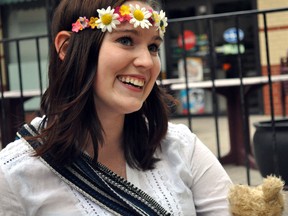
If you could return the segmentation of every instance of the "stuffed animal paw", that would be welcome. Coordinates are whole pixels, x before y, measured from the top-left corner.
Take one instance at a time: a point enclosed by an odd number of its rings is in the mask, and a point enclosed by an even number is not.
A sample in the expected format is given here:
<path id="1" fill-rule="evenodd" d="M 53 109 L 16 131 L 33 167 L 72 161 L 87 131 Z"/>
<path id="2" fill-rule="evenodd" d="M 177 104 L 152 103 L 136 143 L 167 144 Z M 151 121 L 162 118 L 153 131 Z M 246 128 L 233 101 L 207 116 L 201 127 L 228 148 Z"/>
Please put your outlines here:
<path id="1" fill-rule="evenodd" d="M 281 216 L 284 210 L 284 195 L 282 191 L 284 186 L 284 182 L 281 179 L 274 176 L 269 176 L 264 179 L 262 185 L 255 187 L 250 186 L 246 185 L 235 185 L 231 187 L 229 193 L 228 198 L 230 205 L 230 211 L 233 216 Z"/>

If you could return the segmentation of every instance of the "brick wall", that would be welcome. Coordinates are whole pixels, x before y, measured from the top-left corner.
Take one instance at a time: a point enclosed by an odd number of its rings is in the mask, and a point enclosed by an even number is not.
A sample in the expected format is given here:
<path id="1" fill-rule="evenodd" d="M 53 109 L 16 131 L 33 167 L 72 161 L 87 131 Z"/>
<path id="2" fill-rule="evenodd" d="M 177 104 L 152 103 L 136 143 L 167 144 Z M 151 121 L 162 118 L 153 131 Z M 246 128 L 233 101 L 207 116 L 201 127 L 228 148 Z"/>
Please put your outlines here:
<path id="1" fill-rule="evenodd" d="M 5 82 L 6 78 L 5 67 L 4 56 L 4 52 L 3 45 L 4 44 L 0 43 L 0 70 L 2 74 L 4 89 L 6 85 L 6 80 Z M 2 27 L 1 12 L 0 10 L 0 40 L 4 39 L 3 38 Z"/>
<path id="2" fill-rule="evenodd" d="M 268 38 L 271 69 L 272 74 L 280 74 L 280 58 L 288 55 L 288 11 L 286 12 L 280 12 L 267 14 L 266 18 L 267 20 Z M 262 69 L 262 73 L 263 75 L 267 74 L 267 64 L 266 51 L 264 29 L 264 24 L 263 15 L 258 15 L 259 31 L 259 36 L 260 58 Z M 288 0 L 257 0 L 257 6 L 259 10 L 279 8 L 288 7 Z M 282 108 L 281 91 L 281 83 L 273 83 L 273 99 L 275 115 L 281 115 L 283 112 Z M 267 85 L 263 89 L 263 94 L 264 114 L 270 114 L 270 105 L 269 90 Z M 286 103 L 286 112 L 287 114 L 288 100 L 287 95 L 285 99 Z"/>
<path id="3" fill-rule="evenodd" d="M 282 93 L 281 91 L 282 87 L 282 83 L 273 83 L 272 86 L 273 99 L 274 109 L 274 114 L 277 115 L 282 115 L 283 112 L 282 107 L 282 106 L 285 101 L 288 102 L 288 98 L 286 95 L 286 99 L 282 100 Z M 263 96 L 264 102 L 263 100 L 264 110 L 265 114 L 269 114 L 271 113 L 270 98 L 269 85 L 265 85 L 263 88 Z M 280 65 L 274 65 L 272 66 L 271 67 L 271 74 L 276 75 L 276 74 L 280 74 Z M 267 67 L 263 66 L 262 67 L 262 71 L 263 75 L 267 75 Z M 288 105 L 286 102 L 286 113 L 288 113 Z"/>

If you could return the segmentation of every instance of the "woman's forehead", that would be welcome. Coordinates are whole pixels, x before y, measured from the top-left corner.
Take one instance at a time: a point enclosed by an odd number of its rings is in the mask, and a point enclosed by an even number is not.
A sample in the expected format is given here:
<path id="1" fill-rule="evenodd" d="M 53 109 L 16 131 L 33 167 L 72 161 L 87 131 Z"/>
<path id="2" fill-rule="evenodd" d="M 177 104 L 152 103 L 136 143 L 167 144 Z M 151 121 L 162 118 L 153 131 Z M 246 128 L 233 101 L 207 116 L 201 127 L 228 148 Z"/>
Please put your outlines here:
<path id="1" fill-rule="evenodd" d="M 157 31 L 157 27 L 153 26 L 152 25 L 149 29 L 145 28 L 144 29 L 139 26 L 136 28 L 134 28 L 133 24 L 128 23 L 130 22 L 124 22 L 126 23 L 122 23 L 116 27 L 118 28 L 114 30 L 110 33 L 112 34 L 117 33 L 115 34 L 124 33 L 130 33 L 139 36 L 149 36 L 157 38 L 155 37 L 159 36 L 160 38 L 159 34 L 159 31 Z"/>
<path id="2" fill-rule="evenodd" d="M 132 1 L 127 1 L 122 4 L 123 5 L 131 5 L 135 6 L 138 5 L 142 8 L 143 7 L 147 9 L 148 10 L 153 10 L 153 8 L 147 3 L 143 1 L 138 1 L 130 0 Z"/>

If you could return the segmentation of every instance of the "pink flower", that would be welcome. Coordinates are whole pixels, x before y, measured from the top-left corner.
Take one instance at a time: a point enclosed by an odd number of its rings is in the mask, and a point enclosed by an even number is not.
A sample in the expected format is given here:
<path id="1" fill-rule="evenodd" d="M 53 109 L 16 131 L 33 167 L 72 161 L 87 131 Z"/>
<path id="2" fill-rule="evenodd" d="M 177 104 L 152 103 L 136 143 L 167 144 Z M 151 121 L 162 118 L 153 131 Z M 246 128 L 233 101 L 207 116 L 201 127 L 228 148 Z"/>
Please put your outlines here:
<path id="1" fill-rule="evenodd" d="M 80 22 L 76 21 L 76 22 L 72 24 L 72 31 L 75 32 L 79 32 L 77 31 L 81 30 L 82 26 Z"/>
<path id="2" fill-rule="evenodd" d="M 121 22 L 128 21 L 128 23 L 131 19 L 130 10 L 129 6 L 125 5 L 122 5 L 120 8 L 119 6 L 115 8 L 115 14 L 116 12 L 119 16 L 118 20 Z"/>
<path id="3" fill-rule="evenodd" d="M 89 27 L 90 26 L 89 24 L 89 20 L 85 17 L 79 17 L 79 19 L 74 23 L 72 23 L 72 31 L 75 32 L 79 32 L 77 31 L 82 30 Z"/>

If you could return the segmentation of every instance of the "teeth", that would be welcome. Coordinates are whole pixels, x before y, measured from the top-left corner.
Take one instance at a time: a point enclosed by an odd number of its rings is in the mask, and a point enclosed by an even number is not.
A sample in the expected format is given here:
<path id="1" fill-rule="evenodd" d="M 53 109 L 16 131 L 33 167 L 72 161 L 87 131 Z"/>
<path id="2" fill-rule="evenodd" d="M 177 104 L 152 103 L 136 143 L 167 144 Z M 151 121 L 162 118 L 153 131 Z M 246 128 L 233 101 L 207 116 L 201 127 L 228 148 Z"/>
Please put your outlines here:
<path id="1" fill-rule="evenodd" d="M 119 76 L 118 79 L 122 82 L 124 83 L 133 85 L 139 87 L 143 87 L 144 85 L 144 80 L 135 78 L 136 77 L 123 76 Z"/>

